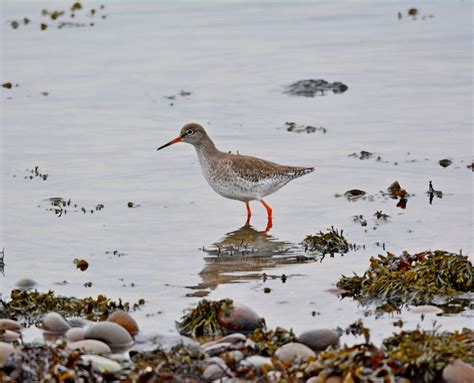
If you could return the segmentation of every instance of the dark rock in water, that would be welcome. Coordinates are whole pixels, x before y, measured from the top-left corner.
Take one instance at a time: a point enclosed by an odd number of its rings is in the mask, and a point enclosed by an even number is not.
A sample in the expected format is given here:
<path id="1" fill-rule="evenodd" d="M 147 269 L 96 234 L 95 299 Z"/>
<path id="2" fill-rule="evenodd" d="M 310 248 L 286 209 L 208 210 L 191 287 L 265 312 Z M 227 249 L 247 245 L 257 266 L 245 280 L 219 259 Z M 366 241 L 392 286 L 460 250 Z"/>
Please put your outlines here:
<path id="1" fill-rule="evenodd" d="M 281 362 L 292 362 L 296 359 L 305 359 L 310 357 L 314 357 L 317 355 L 310 348 L 303 344 L 299 343 L 295 343 L 291 342 L 293 343 L 288 343 L 282 346 L 276 350 L 275 355 Z"/>
<path id="2" fill-rule="evenodd" d="M 318 96 L 324 96 L 326 92 L 331 91 L 336 94 L 343 93 L 348 89 L 348 86 L 340 82 L 330 83 L 324 80 L 320 79 L 315 80 L 313 79 L 307 79 L 305 80 L 301 80 L 287 86 L 286 87 L 285 93 L 296 96 L 313 97 Z"/>
<path id="3" fill-rule="evenodd" d="M 321 351 L 325 350 L 328 346 L 334 346 L 338 345 L 339 341 L 339 335 L 336 331 L 328 329 L 321 329 L 317 330 L 310 330 L 302 333 L 298 338 L 299 342 L 306 345 L 314 351 Z"/>
<path id="4" fill-rule="evenodd" d="M 443 370 L 442 375 L 444 382 L 449 383 L 470 383 L 474 382 L 474 367 L 464 362 L 459 359 L 456 359 L 445 367 Z"/>
<path id="5" fill-rule="evenodd" d="M 445 168 L 446 167 L 450 166 L 452 163 L 452 161 L 448 159 L 441 159 L 443 160 L 439 160 L 439 165 Z"/>
<path id="6" fill-rule="evenodd" d="M 366 195 L 366 192 L 362 190 L 356 189 L 352 189 L 345 192 L 344 195 L 348 200 L 353 201 L 354 201 Z"/>
<path id="7" fill-rule="evenodd" d="M 28 278 L 18 280 L 15 284 L 20 289 L 30 289 L 36 286 L 37 282 L 32 279 Z"/>
<path id="8" fill-rule="evenodd" d="M 229 315 L 225 315 L 225 313 L 221 311 L 218 316 L 218 320 L 220 325 L 231 331 L 245 333 L 253 331 L 258 328 L 261 328 L 262 326 L 260 319 L 255 311 L 248 307 L 244 305 L 234 303 L 233 308 Z"/>

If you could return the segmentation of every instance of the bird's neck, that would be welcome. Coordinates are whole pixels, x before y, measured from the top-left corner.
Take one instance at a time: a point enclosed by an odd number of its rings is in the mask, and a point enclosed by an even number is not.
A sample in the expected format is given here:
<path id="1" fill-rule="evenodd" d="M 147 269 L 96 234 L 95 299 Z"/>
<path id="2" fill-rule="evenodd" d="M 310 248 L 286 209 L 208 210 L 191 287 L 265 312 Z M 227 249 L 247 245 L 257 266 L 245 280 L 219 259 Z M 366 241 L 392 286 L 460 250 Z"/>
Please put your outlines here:
<path id="1" fill-rule="evenodd" d="M 199 144 L 200 145 L 195 145 L 195 147 L 197 154 L 200 159 L 208 159 L 213 157 L 217 155 L 219 152 L 212 140 L 208 137 L 204 138 Z"/>

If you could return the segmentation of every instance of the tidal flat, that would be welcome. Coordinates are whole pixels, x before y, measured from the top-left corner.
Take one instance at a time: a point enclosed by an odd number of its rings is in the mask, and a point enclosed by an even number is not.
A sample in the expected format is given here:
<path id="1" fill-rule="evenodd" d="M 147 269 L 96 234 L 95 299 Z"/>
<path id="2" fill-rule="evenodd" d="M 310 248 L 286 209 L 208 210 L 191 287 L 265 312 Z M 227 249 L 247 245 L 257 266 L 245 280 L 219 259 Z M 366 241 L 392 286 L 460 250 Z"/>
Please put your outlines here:
<path id="1" fill-rule="evenodd" d="M 173 344 L 179 337 L 175 322 L 204 298 L 213 301 L 228 299 L 247 305 L 265 319 L 268 328 L 292 329 L 296 334 L 319 328 L 345 329 L 362 318 L 377 347 L 395 332 L 394 322 L 403 321 L 403 331 L 432 330 L 459 332 L 474 320 L 473 292 L 463 294 L 463 310 L 418 310 L 411 304 L 381 314 L 377 304 L 362 304 L 335 286 L 342 277 L 361 276 L 379 255 L 444 251 L 473 259 L 472 148 L 472 3 L 413 3 L 415 15 L 405 3 L 309 3 L 247 4 L 132 2 L 83 3 L 39 1 L 2 2 L 2 109 L 0 142 L 1 194 L 0 249 L 4 249 L 1 265 L 1 299 L 6 302 L 19 281 L 40 292 L 79 298 L 105 296 L 117 302 L 145 302 L 132 313 L 139 326 L 143 345 Z M 217 196 L 207 185 L 192 147 L 181 143 L 158 153 L 155 149 L 177 135 L 181 126 L 189 122 L 202 123 L 220 149 L 290 165 L 316 167 L 314 171 L 267 198 L 274 211 L 273 226 L 267 233 L 266 210 L 252 202 L 253 216 L 247 224 L 244 204 Z M 304 245 L 305 238 L 332 230 L 344 233 L 348 252 L 321 255 Z M 25 343 L 42 337 L 34 324 L 21 332 Z M 296 84 L 326 86 L 321 90 L 287 93 Z M 354 338 L 343 331 L 340 344 L 354 345 Z M 396 180 L 401 188 L 392 194 L 388 189 Z M 77 267 L 83 259 L 88 267 Z"/>

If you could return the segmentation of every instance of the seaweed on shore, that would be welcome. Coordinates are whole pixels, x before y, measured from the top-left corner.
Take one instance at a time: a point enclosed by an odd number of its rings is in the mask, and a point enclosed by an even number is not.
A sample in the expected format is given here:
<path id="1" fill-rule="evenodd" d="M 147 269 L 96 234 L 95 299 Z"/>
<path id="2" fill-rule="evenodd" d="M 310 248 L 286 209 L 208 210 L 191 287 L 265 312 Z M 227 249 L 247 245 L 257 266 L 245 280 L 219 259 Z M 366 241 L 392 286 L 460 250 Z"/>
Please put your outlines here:
<path id="1" fill-rule="evenodd" d="M 203 298 L 195 308 L 191 310 L 182 317 L 180 322 L 176 322 L 177 329 L 181 335 L 190 336 L 195 338 L 205 336 L 213 337 L 227 334 L 228 330 L 219 323 L 219 316 L 222 314 L 229 315 L 233 308 L 233 301 L 229 299 L 225 299 L 218 301 L 209 301 Z"/>
<path id="2" fill-rule="evenodd" d="M 2 299 L 0 309 L 0 318 L 7 318 L 14 319 L 29 325 L 37 322 L 40 316 L 48 312 L 56 312 L 66 317 L 77 316 L 96 321 L 107 319 L 110 313 L 116 310 L 130 311 L 132 309 L 134 310 L 144 303 L 144 299 L 132 305 L 119 299 L 118 303 L 103 295 L 98 295 L 97 299 L 92 297 L 82 298 L 58 296 L 51 290 L 46 293 L 41 293 L 36 290 L 30 291 L 16 289 L 11 291 L 10 300 L 8 301 Z"/>
<path id="3" fill-rule="evenodd" d="M 289 331 L 282 328 L 278 327 L 274 330 L 266 330 L 262 328 L 257 329 L 253 332 L 248 335 L 249 339 L 255 342 L 254 351 L 259 355 L 272 357 L 277 349 L 285 344 L 292 342 L 297 342 L 297 338 L 291 329 Z"/>
<path id="4" fill-rule="evenodd" d="M 398 374 L 417 382 L 432 382 L 440 379 L 443 368 L 449 363 L 456 359 L 459 359 L 470 364 L 474 364 L 474 330 L 465 328 L 460 331 L 450 332 L 427 331 L 419 329 L 412 331 L 403 331 L 388 338 L 383 341 L 383 348 L 391 362 L 390 364 L 393 370 Z"/>
<path id="5" fill-rule="evenodd" d="M 423 252 L 411 255 L 405 251 L 400 257 L 387 252 L 387 256 L 380 255 L 376 258 L 370 258 L 370 268 L 361 276 L 355 274 L 351 277 L 342 276 L 337 283 L 337 287 L 348 291 L 354 298 L 364 304 L 378 302 L 392 306 L 396 308 L 405 305 L 418 305 L 431 304 L 439 306 L 448 303 L 454 298 L 459 298 L 459 294 L 474 292 L 474 268 L 468 257 L 440 250 Z M 470 300 L 463 300 L 465 306 Z"/>
<path id="6" fill-rule="evenodd" d="M 328 253 L 332 258 L 335 253 L 343 254 L 347 253 L 350 249 L 350 245 L 346 239 L 343 235 L 343 230 L 339 231 L 333 227 L 332 227 L 324 233 L 321 231 L 317 234 L 313 235 L 309 235 L 303 240 L 303 244 L 305 248 L 305 251 L 315 251 L 321 253 L 323 257 Z"/>

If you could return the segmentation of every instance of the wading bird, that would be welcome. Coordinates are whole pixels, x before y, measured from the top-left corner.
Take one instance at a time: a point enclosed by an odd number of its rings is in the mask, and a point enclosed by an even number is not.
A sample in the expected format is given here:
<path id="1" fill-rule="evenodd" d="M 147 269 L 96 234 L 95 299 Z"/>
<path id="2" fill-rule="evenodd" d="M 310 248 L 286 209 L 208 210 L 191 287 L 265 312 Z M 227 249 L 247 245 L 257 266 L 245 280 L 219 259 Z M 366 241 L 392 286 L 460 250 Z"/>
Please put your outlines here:
<path id="1" fill-rule="evenodd" d="M 192 144 L 196 150 L 199 161 L 205 178 L 214 191 L 224 197 L 245 202 L 247 210 L 247 221 L 249 221 L 251 214 L 249 202 L 253 200 L 259 200 L 267 210 L 268 218 L 267 231 L 272 225 L 272 209 L 262 198 L 275 192 L 294 179 L 314 171 L 314 167 L 295 167 L 281 165 L 258 158 L 223 152 L 217 149 L 215 145 L 201 125 L 194 123 L 189 123 L 182 128 L 178 137 L 157 149 L 158 150 L 180 142 L 184 142 Z"/>

